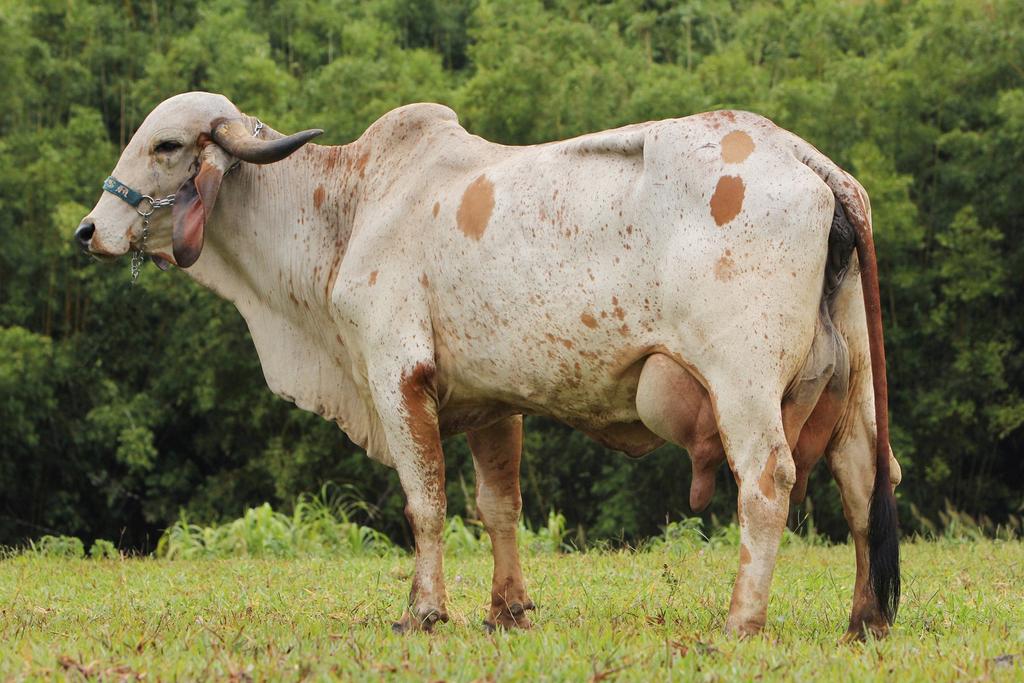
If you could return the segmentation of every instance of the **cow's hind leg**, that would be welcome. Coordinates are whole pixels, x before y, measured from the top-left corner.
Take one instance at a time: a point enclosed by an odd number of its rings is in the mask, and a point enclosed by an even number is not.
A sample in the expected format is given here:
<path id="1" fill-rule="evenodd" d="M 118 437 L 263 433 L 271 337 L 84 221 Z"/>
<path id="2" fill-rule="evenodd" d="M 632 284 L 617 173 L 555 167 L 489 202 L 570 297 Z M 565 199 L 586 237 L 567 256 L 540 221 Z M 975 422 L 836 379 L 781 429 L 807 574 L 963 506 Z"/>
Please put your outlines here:
<path id="1" fill-rule="evenodd" d="M 840 491 L 844 513 L 854 542 L 856 557 L 856 575 L 849 627 L 844 640 L 860 640 L 869 632 L 875 637 L 884 637 L 890 629 L 871 586 L 869 574 L 869 511 L 875 476 L 876 465 L 874 420 L 871 411 L 873 405 L 869 387 L 867 401 L 851 401 L 851 410 L 844 418 L 827 454 L 829 465 Z M 893 458 L 890 462 L 890 475 L 893 485 L 899 482 L 900 472 L 898 465 Z M 863 392 L 865 382 L 871 382 L 866 373 L 855 382 Z"/>
<path id="2" fill-rule="evenodd" d="M 784 428 L 778 393 L 754 386 L 722 372 L 720 380 L 709 379 L 707 392 L 690 371 L 666 356 L 655 354 L 645 363 L 638 386 L 637 401 L 638 413 L 646 426 L 655 433 L 690 450 L 694 475 L 691 491 L 691 504 L 696 510 L 704 506 L 713 491 L 713 474 L 723 457 L 723 447 L 739 486 L 738 513 L 741 532 L 740 564 L 726 628 L 732 633 L 747 635 L 758 632 L 765 624 L 768 596 L 778 548 L 788 514 L 790 493 L 796 478 L 796 469 Z"/>
<path id="3" fill-rule="evenodd" d="M 528 596 L 521 570 L 516 538 L 517 527 L 522 505 L 520 489 L 520 462 L 522 446 L 522 416 L 511 416 L 485 428 L 468 432 L 467 437 L 473 457 L 476 476 L 476 501 L 478 513 L 491 539 L 494 561 L 490 609 L 484 623 L 489 630 L 499 626 L 507 628 L 530 628 L 530 621 L 524 611 L 533 609 L 534 605 Z"/>
<path id="4" fill-rule="evenodd" d="M 739 489 L 737 506 L 741 540 L 739 566 L 726 626 L 728 632 L 738 635 L 753 635 L 765 626 L 770 588 L 779 546 L 788 515 L 790 494 L 796 479 L 794 460 L 786 439 L 778 399 L 738 389 L 730 384 L 727 388 L 712 384 L 711 389 L 717 396 L 716 406 L 722 440 Z"/>
<path id="5" fill-rule="evenodd" d="M 405 512 L 415 538 L 415 567 L 407 610 L 399 622 L 394 623 L 394 631 L 426 630 L 430 631 L 435 623 L 449 621 L 445 607 L 446 595 L 443 571 L 443 547 L 442 536 L 446 513 L 444 462 L 438 425 L 433 364 L 423 361 L 401 371 L 397 383 L 393 372 L 381 372 L 374 377 L 375 403 L 386 433 L 388 447 L 407 499 Z"/>

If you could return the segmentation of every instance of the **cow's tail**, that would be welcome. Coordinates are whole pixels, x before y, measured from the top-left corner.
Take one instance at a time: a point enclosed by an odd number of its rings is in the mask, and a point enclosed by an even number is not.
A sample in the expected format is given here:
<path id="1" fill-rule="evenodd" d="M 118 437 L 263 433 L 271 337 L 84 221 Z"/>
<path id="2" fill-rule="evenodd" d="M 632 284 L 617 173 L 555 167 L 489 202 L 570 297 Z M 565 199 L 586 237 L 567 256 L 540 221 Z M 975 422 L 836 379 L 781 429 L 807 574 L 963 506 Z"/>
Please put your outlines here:
<path id="1" fill-rule="evenodd" d="M 795 154 L 828 185 L 836 197 L 836 211 L 833 232 L 837 230 L 836 223 L 847 221 L 853 228 L 853 236 L 859 263 L 866 315 L 876 418 L 876 470 L 870 505 L 868 541 L 870 581 L 882 614 L 890 625 L 895 620 L 900 598 L 899 537 L 897 509 L 890 479 L 890 454 L 886 368 L 876 255 L 872 234 L 870 204 L 866 193 L 857 181 L 814 147 L 794 136 Z"/>

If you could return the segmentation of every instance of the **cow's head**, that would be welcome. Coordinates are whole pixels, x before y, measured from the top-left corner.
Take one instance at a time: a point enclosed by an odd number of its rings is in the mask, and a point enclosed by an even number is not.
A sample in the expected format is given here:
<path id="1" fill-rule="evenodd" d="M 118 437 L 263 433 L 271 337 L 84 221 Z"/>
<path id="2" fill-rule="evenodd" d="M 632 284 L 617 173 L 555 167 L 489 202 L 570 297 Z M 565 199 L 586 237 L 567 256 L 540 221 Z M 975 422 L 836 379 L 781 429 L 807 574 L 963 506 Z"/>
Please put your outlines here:
<path id="1" fill-rule="evenodd" d="M 150 217 L 146 247 L 158 263 L 172 261 L 181 267 L 189 267 L 198 259 L 203 245 L 205 224 L 212 211 L 225 173 L 238 161 L 266 164 L 285 158 L 322 131 L 310 130 L 284 137 L 269 132 L 267 140 L 254 135 L 258 121 L 243 114 L 225 97 L 212 93 L 192 92 L 175 96 L 164 101 L 151 112 L 123 151 L 97 204 L 75 230 L 75 240 L 88 253 L 105 260 L 117 258 L 132 248 L 140 248 L 143 234 L 143 214 L 151 209 L 153 201 L 174 196 L 173 208 L 154 211 Z"/>

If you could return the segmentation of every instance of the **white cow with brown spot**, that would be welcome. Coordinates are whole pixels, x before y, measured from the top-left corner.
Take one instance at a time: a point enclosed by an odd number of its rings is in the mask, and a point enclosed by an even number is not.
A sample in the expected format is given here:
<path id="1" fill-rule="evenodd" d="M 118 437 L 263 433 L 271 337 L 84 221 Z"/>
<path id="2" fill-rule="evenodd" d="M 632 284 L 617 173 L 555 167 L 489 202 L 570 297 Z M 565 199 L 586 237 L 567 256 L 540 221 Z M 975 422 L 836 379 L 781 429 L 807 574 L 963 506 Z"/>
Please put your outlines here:
<path id="1" fill-rule="evenodd" d="M 856 548 L 857 576 L 849 634 L 886 633 L 898 600 L 898 551 L 893 489 L 900 471 L 889 451 L 881 320 L 867 197 L 856 181 L 805 142 L 754 114 L 724 111 L 637 125 L 529 148 L 500 146 L 467 133 L 449 108 L 428 103 L 390 111 L 349 146 L 302 146 L 314 133 L 284 137 L 254 121 L 218 94 L 189 93 L 166 100 L 149 115 L 124 151 L 113 174 L 122 184 L 154 197 L 176 194 L 174 212 L 156 211 L 144 244 L 141 216 L 118 195 L 105 193 L 75 234 L 97 256 L 115 257 L 142 246 L 160 262 L 175 262 L 199 282 L 236 304 L 250 328 L 271 390 L 339 424 L 370 456 L 398 470 L 416 543 L 416 565 L 408 610 L 396 628 L 427 628 L 446 618 L 441 536 L 446 514 L 442 437 L 467 432 L 477 474 L 477 506 L 493 542 L 495 562 L 488 625 L 527 626 L 530 607 L 514 539 L 520 511 L 519 464 L 523 414 L 550 415 L 629 455 L 638 456 L 668 440 L 688 448 L 693 461 L 692 506 L 702 510 L 712 495 L 715 469 L 726 459 L 739 485 L 740 563 L 726 629 L 745 634 L 762 629 L 779 542 L 791 500 L 803 499 L 810 467 L 824 454 L 838 482 Z"/>

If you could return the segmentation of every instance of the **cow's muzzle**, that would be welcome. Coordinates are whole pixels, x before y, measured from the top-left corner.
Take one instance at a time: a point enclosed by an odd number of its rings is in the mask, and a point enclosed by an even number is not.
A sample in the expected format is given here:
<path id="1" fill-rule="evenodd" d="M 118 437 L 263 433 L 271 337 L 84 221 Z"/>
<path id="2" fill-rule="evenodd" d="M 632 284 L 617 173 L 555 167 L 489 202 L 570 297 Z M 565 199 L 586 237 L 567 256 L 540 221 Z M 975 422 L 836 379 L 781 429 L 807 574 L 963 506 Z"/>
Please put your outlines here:
<path id="1" fill-rule="evenodd" d="M 91 218 L 85 218 L 76 229 L 73 238 L 75 242 L 83 252 L 100 261 L 109 262 L 117 259 L 117 255 L 106 252 L 96 236 L 96 226 L 94 222 Z"/>
<path id="2" fill-rule="evenodd" d="M 74 240 L 82 250 L 88 253 L 90 250 L 90 243 L 95 232 L 95 223 L 90 219 L 86 217 L 79 225 L 75 231 L 74 236 Z"/>

